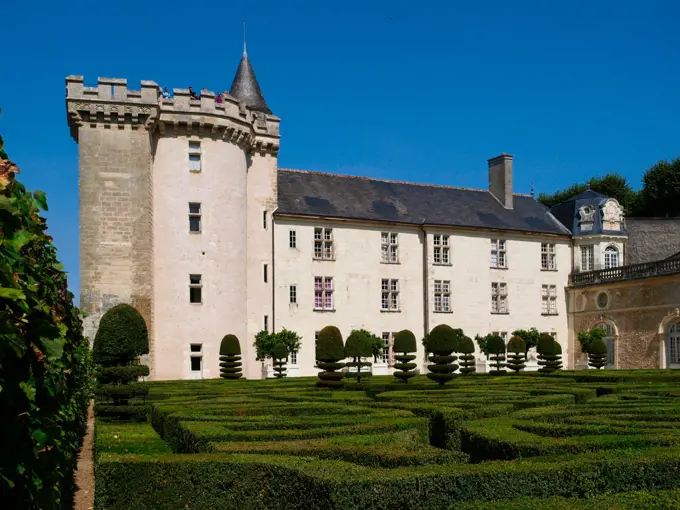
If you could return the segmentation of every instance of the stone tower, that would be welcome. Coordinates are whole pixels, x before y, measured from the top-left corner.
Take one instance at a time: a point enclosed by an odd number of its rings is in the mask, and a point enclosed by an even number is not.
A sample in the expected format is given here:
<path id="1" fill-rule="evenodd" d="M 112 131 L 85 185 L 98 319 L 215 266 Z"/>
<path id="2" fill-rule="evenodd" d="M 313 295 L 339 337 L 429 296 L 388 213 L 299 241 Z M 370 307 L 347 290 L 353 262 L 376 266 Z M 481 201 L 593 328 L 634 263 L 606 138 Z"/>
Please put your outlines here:
<path id="1" fill-rule="evenodd" d="M 102 314 L 117 303 L 130 303 L 144 315 L 150 330 L 150 366 L 153 379 L 190 378 L 193 357 L 202 357 L 202 377 L 218 377 L 218 348 L 223 335 L 231 332 L 240 338 L 245 361 L 255 357 L 250 352 L 254 334 L 273 320 L 272 214 L 276 208 L 277 156 L 279 145 L 279 119 L 270 113 L 245 51 L 229 93 L 219 103 L 214 93 L 204 89 L 196 100 L 187 89 L 174 89 L 174 98 L 163 98 L 157 83 L 143 80 L 140 90 L 129 90 L 125 79 L 98 78 L 97 87 L 85 87 L 83 76 L 66 77 L 68 123 L 79 150 L 81 307 L 86 314 L 85 332 L 92 340 Z M 246 377 L 259 377 L 259 366 L 254 363 L 245 363 Z M 269 273 L 265 283 L 263 272 Z"/>

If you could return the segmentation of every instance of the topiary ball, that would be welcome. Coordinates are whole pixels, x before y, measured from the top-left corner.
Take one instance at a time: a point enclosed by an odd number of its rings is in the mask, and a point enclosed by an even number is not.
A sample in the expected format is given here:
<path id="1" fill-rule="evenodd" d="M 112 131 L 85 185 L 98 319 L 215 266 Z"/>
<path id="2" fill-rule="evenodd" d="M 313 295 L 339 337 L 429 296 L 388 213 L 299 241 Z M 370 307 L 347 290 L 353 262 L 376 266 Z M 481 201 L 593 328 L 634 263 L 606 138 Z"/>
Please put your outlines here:
<path id="1" fill-rule="evenodd" d="M 465 354 L 475 354 L 475 346 L 473 341 L 470 337 L 465 336 L 461 339 L 458 352 Z"/>
<path id="2" fill-rule="evenodd" d="M 427 343 L 427 351 L 439 355 L 448 355 L 453 352 L 457 352 L 459 348 L 459 339 L 454 329 L 447 325 L 444 324 L 434 327 L 428 336 Z"/>
<path id="3" fill-rule="evenodd" d="M 506 346 L 503 338 L 498 335 L 492 335 L 488 337 L 487 345 L 487 349 L 490 354 L 505 354 L 506 350 Z"/>
<path id="4" fill-rule="evenodd" d="M 521 337 L 517 336 L 512 336 L 509 341 L 507 345 L 507 351 L 518 354 L 524 354 L 526 351 L 526 343 Z"/>
<path id="5" fill-rule="evenodd" d="M 93 355 L 95 363 L 108 364 L 115 362 L 126 363 L 140 356 L 149 352 L 148 330 L 144 319 L 136 309 L 127 304 L 119 304 L 108 310 L 102 317 L 93 344 Z"/>
<path id="6" fill-rule="evenodd" d="M 329 361 L 341 360 L 345 358 L 343 340 L 340 332 L 336 326 L 326 326 L 320 331 L 316 347 L 316 360 Z"/>
<path id="7" fill-rule="evenodd" d="M 536 349 L 539 354 L 544 355 L 553 355 L 556 353 L 556 349 L 555 345 L 557 344 L 554 339 L 550 334 L 544 333 L 540 334 Z"/>
<path id="8" fill-rule="evenodd" d="M 272 349 L 271 353 L 273 358 L 276 359 L 283 359 L 288 357 L 289 353 L 288 349 L 285 344 L 281 343 L 277 343 Z"/>
<path id="9" fill-rule="evenodd" d="M 415 335 L 409 330 L 403 330 L 396 333 L 394 337 L 393 350 L 395 352 L 404 353 L 417 352 L 417 343 Z"/>
<path id="10" fill-rule="evenodd" d="M 226 334 L 221 342 L 219 354 L 222 356 L 236 356 L 241 354 L 240 343 L 238 339 L 235 335 L 231 334 Z"/>
<path id="11" fill-rule="evenodd" d="M 601 339 L 596 339 L 589 344 L 588 349 L 588 354 L 597 355 L 606 355 L 608 350 L 607 345 L 605 341 Z"/>
<path id="12" fill-rule="evenodd" d="M 363 358 L 372 356 L 373 353 L 372 348 L 372 339 L 362 331 L 353 330 L 347 339 L 345 346 L 345 356 L 352 358 Z"/>

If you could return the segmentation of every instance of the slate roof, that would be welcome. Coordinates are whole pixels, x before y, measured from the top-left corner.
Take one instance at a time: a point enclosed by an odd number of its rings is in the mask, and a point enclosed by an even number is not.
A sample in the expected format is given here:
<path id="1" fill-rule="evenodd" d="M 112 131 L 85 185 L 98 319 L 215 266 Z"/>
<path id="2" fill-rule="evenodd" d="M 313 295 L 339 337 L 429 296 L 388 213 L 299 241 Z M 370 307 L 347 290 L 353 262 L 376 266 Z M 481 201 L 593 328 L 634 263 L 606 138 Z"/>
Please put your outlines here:
<path id="1" fill-rule="evenodd" d="M 604 230 L 600 210 L 600 206 L 607 201 L 610 197 L 594 190 L 588 189 L 562 203 L 553 206 L 550 210 L 553 216 L 572 232 L 574 236 L 599 234 L 620 235 L 625 235 L 625 232 Z M 592 229 L 582 232 L 580 226 L 580 217 L 578 212 L 583 205 L 589 205 L 593 207 L 596 212 Z"/>
<path id="2" fill-rule="evenodd" d="M 246 105 L 257 111 L 268 114 L 272 113 L 267 105 L 246 52 L 244 52 L 230 89 L 230 94 Z"/>
<path id="3" fill-rule="evenodd" d="M 278 213 L 295 215 L 380 221 L 418 225 L 422 224 L 479 228 L 568 235 L 569 231 L 556 220 L 543 205 L 526 195 L 514 195 L 514 209 L 505 209 L 489 191 L 400 182 L 296 170 L 279 169 L 278 174 Z"/>

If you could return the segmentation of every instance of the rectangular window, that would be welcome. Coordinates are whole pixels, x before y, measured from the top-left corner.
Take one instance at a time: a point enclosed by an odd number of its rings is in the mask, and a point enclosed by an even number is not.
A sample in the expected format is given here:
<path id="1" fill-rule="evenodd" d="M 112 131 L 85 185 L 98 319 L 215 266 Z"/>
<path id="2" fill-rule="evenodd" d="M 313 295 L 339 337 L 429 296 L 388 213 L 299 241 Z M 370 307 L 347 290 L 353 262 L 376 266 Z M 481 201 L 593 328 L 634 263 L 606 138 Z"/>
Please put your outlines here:
<path id="1" fill-rule="evenodd" d="M 556 285 L 542 285 L 542 314 L 549 315 L 557 315 L 556 300 L 557 296 L 556 289 Z"/>
<path id="2" fill-rule="evenodd" d="M 581 272 L 591 271 L 594 270 L 594 246 L 592 245 L 580 246 L 581 254 Z"/>
<path id="3" fill-rule="evenodd" d="M 503 314 L 508 313 L 507 294 L 507 288 L 506 283 L 494 282 L 491 284 L 492 296 L 492 307 L 491 309 L 492 313 L 496 313 Z"/>
<path id="4" fill-rule="evenodd" d="M 507 268 L 507 262 L 506 241 L 499 239 L 491 239 L 491 253 L 490 266 L 493 268 Z"/>
<path id="5" fill-rule="evenodd" d="M 381 360 L 383 364 L 391 365 L 391 350 L 393 338 L 393 334 L 388 332 L 383 332 L 382 335 L 383 344 L 382 355 Z"/>
<path id="6" fill-rule="evenodd" d="M 314 305 L 315 310 L 334 310 L 333 289 L 333 277 L 314 277 L 314 294 L 315 298 Z"/>
<path id="7" fill-rule="evenodd" d="M 557 270 L 556 263 L 555 243 L 541 243 L 541 270 Z"/>
<path id="8" fill-rule="evenodd" d="M 381 235 L 381 263 L 398 263 L 398 233 L 391 233 L 383 232 Z"/>
<path id="9" fill-rule="evenodd" d="M 268 331 L 269 322 L 268 319 L 268 315 L 264 315 L 263 324 L 263 329 L 266 331 Z"/>
<path id="10" fill-rule="evenodd" d="M 434 260 L 434 264 L 442 264 L 446 265 L 450 264 L 449 247 L 449 235 L 433 235 Z"/>
<path id="11" fill-rule="evenodd" d="M 289 295 L 290 303 L 297 303 L 297 286 L 295 285 L 290 285 L 289 290 Z"/>
<path id="12" fill-rule="evenodd" d="M 202 344 L 190 344 L 190 356 L 191 372 L 202 372 Z"/>
<path id="13" fill-rule="evenodd" d="M 436 280 L 434 282 L 434 312 L 451 312 L 450 303 L 450 281 Z"/>
<path id="14" fill-rule="evenodd" d="M 266 231 L 267 227 L 267 211 L 263 211 L 263 227 Z"/>
<path id="15" fill-rule="evenodd" d="M 334 251 L 332 229 L 330 228 L 322 228 L 318 227 L 314 229 L 314 258 L 324 260 L 334 260 Z"/>
<path id="16" fill-rule="evenodd" d="M 189 203 L 189 224 L 190 232 L 197 233 L 201 232 L 201 203 Z"/>
<path id="17" fill-rule="evenodd" d="M 189 163 L 189 168 L 191 172 L 201 172 L 201 145 L 200 141 L 189 141 L 189 149 L 188 153 Z"/>
<path id="18" fill-rule="evenodd" d="M 399 311 L 399 285 L 397 279 L 382 279 L 381 286 L 381 310 L 386 311 Z"/>
<path id="19" fill-rule="evenodd" d="M 295 248 L 297 247 L 296 238 L 296 231 L 294 230 L 290 230 L 289 233 L 289 247 L 291 248 Z"/>
<path id="20" fill-rule="evenodd" d="M 290 364 L 293 365 L 297 365 L 297 353 L 298 352 L 294 351 L 290 353 Z"/>
<path id="21" fill-rule="evenodd" d="M 265 264 L 263 266 L 263 279 L 264 283 L 267 283 L 268 281 L 268 266 L 269 265 Z"/>
<path id="22" fill-rule="evenodd" d="M 493 331 L 492 334 L 497 335 L 499 335 L 507 344 L 508 337 L 507 339 L 508 333 L 507 331 Z"/>
<path id="23" fill-rule="evenodd" d="M 190 290 L 190 303 L 198 304 L 202 303 L 202 279 L 201 275 L 197 274 L 191 274 L 190 277 L 189 292 Z"/>

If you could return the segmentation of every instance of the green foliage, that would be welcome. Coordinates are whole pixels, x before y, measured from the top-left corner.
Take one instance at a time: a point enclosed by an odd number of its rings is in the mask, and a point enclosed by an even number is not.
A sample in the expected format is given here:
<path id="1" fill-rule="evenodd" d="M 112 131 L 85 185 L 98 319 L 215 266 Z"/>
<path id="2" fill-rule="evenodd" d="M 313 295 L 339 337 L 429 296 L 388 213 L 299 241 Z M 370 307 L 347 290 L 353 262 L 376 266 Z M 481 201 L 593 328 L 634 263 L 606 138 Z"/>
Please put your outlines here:
<path id="1" fill-rule="evenodd" d="M 561 368 L 561 347 L 549 333 L 541 333 L 537 346 L 537 350 L 539 359 L 538 363 L 541 367 L 538 372 L 547 373 L 551 373 Z"/>
<path id="2" fill-rule="evenodd" d="M 460 365 L 460 373 L 464 375 L 476 372 L 475 361 L 475 348 L 473 340 L 464 335 L 460 342 L 459 351 L 463 355 L 459 357 Z"/>
<path id="3" fill-rule="evenodd" d="M 492 334 L 488 334 L 484 336 L 475 335 L 475 341 L 478 345 L 481 351 L 486 357 L 488 359 L 490 355 L 490 352 L 488 348 L 488 342 Z"/>
<path id="4" fill-rule="evenodd" d="M 525 363 L 526 361 L 526 344 L 522 337 L 518 336 L 512 336 L 507 344 L 508 360 L 506 366 L 516 374 L 526 367 Z"/>
<path id="5" fill-rule="evenodd" d="M 369 368 L 366 372 L 370 373 L 370 368 L 372 364 L 369 362 L 362 361 L 362 358 L 367 358 L 373 355 L 373 335 L 365 330 L 353 330 L 347 338 L 345 346 L 345 356 L 352 360 L 345 365 L 348 367 L 357 369 L 347 373 L 347 377 L 355 377 L 359 384 L 361 381 L 361 377 L 367 374 L 361 370 L 364 368 Z"/>
<path id="6" fill-rule="evenodd" d="M 219 354 L 227 356 L 241 355 L 241 351 L 239 339 L 235 335 L 231 334 L 228 334 L 223 337 L 220 346 Z"/>
<path id="7" fill-rule="evenodd" d="M 533 348 L 537 346 L 540 335 L 539 331 L 534 327 L 533 327 L 528 330 L 524 330 L 520 329 L 512 332 L 512 336 L 520 337 L 524 341 L 525 345 L 525 356 L 531 348 Z"/>
<path id="8" fill-rule="evenodd" d="M 430 373 L 426 374 L 428 378 L 442 385 L 451 380 L 455 377 L 454 372 L 458 369 L 458 365 L 454 363 L 457 357 L 450 354 L 458 351 L 463 334 L 462 330 L 458 329 L 454 329 L 447 325 L 438 325 L 429 333 L 427 341 L 427 351 L 431 353 L 429 360 L 432 364 L 427 367 Z"/>
<path id="9" fill-rule="evenodd" d="M 275 378 L 279 379 L 286 376 L 286 368 L 285 366 L 288 358 L 289 352 L 286 345 L 283 343 L 278 343 L 272 348 L 273 367 L 275 374 Z"/>
<path id="10" fill-rule="evenodd" d="M 491 359 L 494 364 L 493 369 L 489 371 L 489 375 L 502 375 L 506 373 L 503 369 L 505 362 L 506 346 L 502 337 L 496 334 L 492 334 L 488 337 L 487 344 L 487 348 Z"/>
<path id="11" fill-rule="evenodd" d="M 220 378 L 228 380 L 240 379 L 242 376 L 242 368 L 240 343 L 237 337 L 231 334 L 227 334 L 223 338 L 220 345 Z"/>
<path id="12" fill-rule="evenodd" d="M 643 177 L 643 186 L 641 199 L 644 216 L 661 217 L 673 217 L 680 216 L 680 156 L 671 161 L 664 160 L 660 161 L 646 171 Z"/>
<path id="13" fill-rule="evenodd" d="M 588 354 L 589 366 L 594 367 L 592 368 L 600 369 L 606 365 L 607 355 L 608 351 L 606 342 L 601 338 L 594 339 L 589 345 Z"/>
<path id="14" fill-rule="evenodd" d="M 577 337 L 580 343 L 582 352 L 584 353 L 588 353 L 589 346 L 596 340 L 601 340 L 606 336 L 606 332 L 600 328 L 595 328 L 589 331 L 583 331 L 579 332 Z"/>
<path id="15" fill-rule="evenodd" d="M 270 333 L 264 329 L 256 335 L 254 345 L 256 352 L 256 361 L 263 361 L 268 358 L 273 358 L 272 353 L 274 346 L 280 343 L 285 345 L 289 353 L 298 352 L 301 345 L 301 337 L 296 333 L 284 328 L 280 331 L 275 333 Z"/>
<path id="16" fill-rule="evenodd" d="M 93 366 L 87 340 L 82 333 L 82 323 L 78 309 L 73 306 L 73 295 L 68 291 L 66 274 L 57 258 L 56 249 L 46 231 L 46 220 L 39 215 L 47 208 L 44 192 L 29 193 L 15 178 L 16 166 L 7 160 L 0 140 L 0 399 L 2 442 L 0 451 L 0 506 L 10 509 L 39 508 L 47 510 L 71 508 L 74 489 L 73 476 L 77 452 L 84 432 L 86 411 L 92 388 Z"/>
<path id="17" fill-rule="evenodd" d="M 323 371 L 318 374 L 319 381 L 316 382 L 318 387 L 339 387 L 343 385 L 343 374 L 337 371 L 346 365 L 340 362 L 345 358 L 343 340 L 340 331 L 334 326 L 325 326 L 319 333 L 316 350 L 317 367 Z"/>
<path id="18" fill-rule="evenodd" d="M 119 304 L 108 310 L 102 317 L 95 338 L 93 346 L 93 353 L 95 362 L 104 366 L 126 365 L 140 356 L 149 352 L 148 331 L 145 321 L 139 312 L 129 304 Z"/>
<path id="19" fill-rule="evenodd" d="M 396 333 L 394 338 L 393 351 L 396 353 L 394 357 L 397 362 L 394 366 L 395 370 L 393 375 L 402 382 L 407 383 L 408 380 L 416 376 L 415 370 L 418 364 L 412 362 L 416 359 L 416 355 L 410 353 L 417 353 L 417 345 L 415 335 L 409 330 L 403 330 Z"/>

